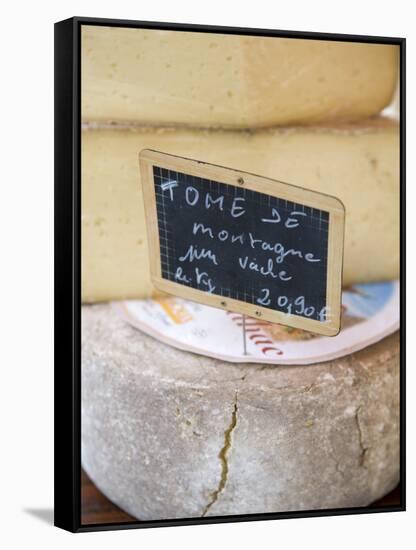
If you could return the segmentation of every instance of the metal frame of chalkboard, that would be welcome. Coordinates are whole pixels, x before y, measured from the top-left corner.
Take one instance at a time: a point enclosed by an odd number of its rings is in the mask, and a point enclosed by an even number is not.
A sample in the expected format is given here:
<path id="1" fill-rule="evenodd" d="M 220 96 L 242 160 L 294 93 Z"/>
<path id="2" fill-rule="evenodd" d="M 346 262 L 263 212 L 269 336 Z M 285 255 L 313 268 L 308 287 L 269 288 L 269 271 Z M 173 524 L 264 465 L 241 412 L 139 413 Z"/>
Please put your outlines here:
<path id="1" fill-rule="evenodd" d="M 342 202 L 337 198 L 276 180 L 198 160 L 190 159 L 148 149 L 139 152 L 139 161 L 147 227 L 151 278 L 155 287 L 164 292 L 211 306 L 239 313 L 271 322 L 287 325 L 327 336 L 334 336 L 339 333 L 341 318 L 341 298 L 345 211 Z M 326 306 L 329 313 L 324 321 L 320 321 L 291 313 L 291 314 L 232 298 L 196 289 L 164 278 L 162 273 L 160 236 L 157 213 L 157 199 L 155 190 L 153 168 L 155 166 L 185 174 L 215 181 L 232 186 L 262 193 L 295 203 L 299 203 L 312 208 L 329 212 L 327 269 Z"/>

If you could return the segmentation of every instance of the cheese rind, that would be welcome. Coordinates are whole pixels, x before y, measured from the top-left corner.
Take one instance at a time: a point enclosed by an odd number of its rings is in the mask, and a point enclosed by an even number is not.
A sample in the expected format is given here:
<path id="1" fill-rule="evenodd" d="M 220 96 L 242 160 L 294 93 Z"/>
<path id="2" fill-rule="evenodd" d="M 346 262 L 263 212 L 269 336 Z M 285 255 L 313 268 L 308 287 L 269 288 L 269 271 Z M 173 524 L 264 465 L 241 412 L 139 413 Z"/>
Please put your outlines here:
<path id="1" fill-rule="evenodd" d="M 82 132 L 82 301 L 92 302 L 116 299 L 149 297 L 153 291 L 150 279 L 145 220 L 137 154 L 145 147 L 234 168 L 283 181 L 338 197 L 346 207 L 346 222 L 344 256 L 344 285 L 395 278 L 399 273 L 399 138 L 397 124 L 384 120 L 337 129 L 331 128 L 304 128 L 250 132 L 222 131 L 126 129 L 86 130 Z"/>
<path id="2" fill-rule="evenodd" d="M 246 128 L 334 120 L 352 120 L 374 115 L 389 104 L 393 94 L 398 68 L 398 46 L 377 44 L 230 35 L 174 31 L 82 26 L 82 116 L 84 120 L 109 121 L 135 121 L 141 124 Z"/>
<path id="3" fill-rule="evenodd" d="M 252 363 L 229 363 L 176 349 L 150 337 L 126 323 L 114 308 L 106 304 L 82 307 L 82 461 L 87 473 L 108 498 L 132 515 L 144 520 L 338 508 L 366 506 L 394 488 L 400 477 L 400 334 L 396 333 L 365 349 L 338 359 L 314 365 L 268 366 Z M 229 467 L 224 484 L 224 459 Z"/>

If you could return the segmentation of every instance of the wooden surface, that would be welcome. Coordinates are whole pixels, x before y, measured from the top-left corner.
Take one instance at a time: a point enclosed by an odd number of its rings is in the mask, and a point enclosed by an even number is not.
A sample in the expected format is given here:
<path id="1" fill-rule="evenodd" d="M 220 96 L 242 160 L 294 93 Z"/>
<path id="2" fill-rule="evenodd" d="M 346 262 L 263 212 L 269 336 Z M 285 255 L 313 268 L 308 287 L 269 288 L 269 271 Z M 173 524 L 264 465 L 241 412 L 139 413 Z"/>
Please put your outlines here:
<path id="1" fill-rule="evenodd" d="M 137 520 L 120 509 L 104 496 L 95 486 L 85 472 L 82 472 L 81 501 L 81 521 L 83 525 L 99 524 L 104 523 L 113 523 L 137 521 Z M 400 504 L 400 484 L 393 491 L 378 501 L 372 504 L 371 507 L 377 507 L 394 506 Z"/>
<path id="2" fill-rule="evenodd" d="M 83 525 L 107 523 L 111 523 L 137 521 L 136 519 L 130 516 L 115 505 L 102 494 L 96 487 L 84 471 L 82 471 L 81 484 L 81 522 Z"/>

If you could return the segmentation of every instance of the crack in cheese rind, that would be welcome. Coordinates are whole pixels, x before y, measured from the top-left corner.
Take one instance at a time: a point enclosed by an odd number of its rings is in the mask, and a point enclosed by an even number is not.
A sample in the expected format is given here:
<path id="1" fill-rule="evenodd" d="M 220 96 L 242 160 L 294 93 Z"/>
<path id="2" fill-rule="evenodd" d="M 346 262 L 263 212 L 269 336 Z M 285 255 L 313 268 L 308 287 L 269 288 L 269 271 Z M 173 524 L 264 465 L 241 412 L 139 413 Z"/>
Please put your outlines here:
<path id="1" fill-rule="evenodd" d="M 84 130 L 82 134 L 82 298 L 85 303 L 115 299 L 150 297 L 153 290 L 150 280 L 145 221 L 138 163 L 138 151 L 148 148 L 242 170 L 336 196 L 345 204 L 346 220 L 344 257 L 344 285 L 396 278 L 399 273 L 399 140 L 398 124 L 388 120 L 371 120 L 358 124 L 335 128 L 301 128 L 265 130 L 252 132 L 175 129 L 100 129 Z"/>
<path id="2" fill-rule="evenodd" d="M 398 68 L 398 46 L 378 44 L 231 35 L 93 26 L 83 26 L 81 47 L 82 63 L 82 120 L 138 122 L 142 124 L 183 125 L 201 127 L 253 128 L 279 125 L 312 123 L 333 120 L 351 120 L 373 116 L 389 104 L 393 94 Z"/>

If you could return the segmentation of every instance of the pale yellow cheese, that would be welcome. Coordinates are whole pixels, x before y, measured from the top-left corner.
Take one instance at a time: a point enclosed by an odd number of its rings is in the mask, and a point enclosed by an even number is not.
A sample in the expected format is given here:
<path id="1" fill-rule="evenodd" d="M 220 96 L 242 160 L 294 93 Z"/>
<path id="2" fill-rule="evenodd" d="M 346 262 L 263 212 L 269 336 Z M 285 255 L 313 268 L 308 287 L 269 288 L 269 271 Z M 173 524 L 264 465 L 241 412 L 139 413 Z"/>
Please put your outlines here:
<path id="1" fill-rule="evenodd" d="M 81 54 L 82 58 L 82 116 L 84 120 L 107 121 L 127 121 L 156 125 L 188 125 L 198 127 L 221 127 L 250 128 L 290 124 L 299 124 L 333 120 L 351 120 L 374 115 L 390 103 L 393 93 L 397 74 L 399 46 L 376 44 L 233 35 L 91 26 L 82 26 Z"/>
<path id="2" fill-rule="evenodd" d="M 344 284 L 396 278 L 399 272 L 399 138 L 397 124 L 384 120 L 352 125 L 341 128 L 304 128 L 250 132 L 240 131 L 111 129 L 86 129 L 82 135 L 82 296 L 84 303 L 123 298 L 140 298 L 151 294 L 144 214 L 137 153 L 145 147 L 243 170 L 330 194 L 342 200 L 346 209 L 346 222 L 344 268 Z"/>

